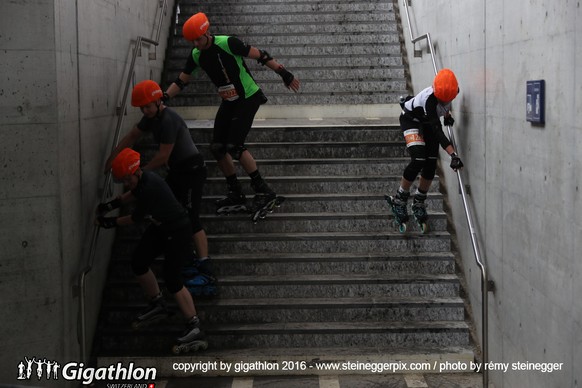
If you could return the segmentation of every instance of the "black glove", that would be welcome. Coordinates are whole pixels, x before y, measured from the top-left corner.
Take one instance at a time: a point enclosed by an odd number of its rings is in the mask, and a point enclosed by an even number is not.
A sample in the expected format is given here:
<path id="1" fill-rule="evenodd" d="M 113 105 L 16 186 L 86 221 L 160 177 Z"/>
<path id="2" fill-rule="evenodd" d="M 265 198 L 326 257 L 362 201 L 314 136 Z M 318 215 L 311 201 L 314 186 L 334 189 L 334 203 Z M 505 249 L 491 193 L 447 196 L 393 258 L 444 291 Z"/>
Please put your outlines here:
<path id="1" fill-rule="evenodd" d="M 97 224 L 101 227 L 107 229 L 109 229 L 117 227 L 117 217 L 107 217 L 99 216 L 101 217 L 97 217 Z"/>
<path id="2" fill-rule="evenodd" d="M 282 68 L 282 69 L 278 71 L 278 73 L 281 77 L 283 80 L 284 84 L 288 87 L 290 86 L 294 79 L 294 77 L 292 73 L 288 71 L 284 68 Z"/>
<path id="3" fill-rule="evenodd" d="M 161 99 L 163 103 L 165 103 L 169 101 L 171 97 L 169 95 L 167 92 L 164 92 L 162 97 Z"/>
<path id="4" fill-rule="evenodd" d="M 451 160 L 450 167 L 455 171 L 456 171 L 463 168 L 463 164 L 461 160 L 456 153 L 452 153 L 454 154 L 451 154 Z"/>
<path id="5" fill-rule="evenodd" d="M 452 116 L 448 115 L 449 116 L 445 116 L 443 121 L 445 126 L 453 126 L 455 120 L 454 120 Z"/>
<path id="6" fill-rule="evenodd" d="M 103 215 L 111 211 L 120 207 L 122 203 L 120 198 L 115 198 L 115 199 L 109 202 L 105 203 L 100 203 L 97 207 L 96 214 L 99 215 Z"/>

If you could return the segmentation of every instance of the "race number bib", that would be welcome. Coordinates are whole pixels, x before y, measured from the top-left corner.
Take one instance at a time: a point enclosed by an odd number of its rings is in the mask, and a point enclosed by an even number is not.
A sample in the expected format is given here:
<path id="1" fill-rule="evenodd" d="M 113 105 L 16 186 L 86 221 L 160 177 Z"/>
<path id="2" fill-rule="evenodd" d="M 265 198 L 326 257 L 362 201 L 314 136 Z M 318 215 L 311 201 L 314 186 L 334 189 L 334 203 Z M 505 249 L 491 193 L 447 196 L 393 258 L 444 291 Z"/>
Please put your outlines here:
<path id="1" fill-rule="evenodd" d="M 425 141 L 423 137 L 419 132 L 419 129 L 411 129 L 404 131 L 404 135 L 407 147 L 418 146 L 418 145 L 423 146 L 425 145 Z"/>
<path id="2" fill-rule="evenodd" d="M 221 86 L 218 88 L 218 92 L 220 96 L 223 100 L 232 101 L 236 101 L 239 97 L 239 96 L 233 84 L 229 84 L 227 85 Z"/>

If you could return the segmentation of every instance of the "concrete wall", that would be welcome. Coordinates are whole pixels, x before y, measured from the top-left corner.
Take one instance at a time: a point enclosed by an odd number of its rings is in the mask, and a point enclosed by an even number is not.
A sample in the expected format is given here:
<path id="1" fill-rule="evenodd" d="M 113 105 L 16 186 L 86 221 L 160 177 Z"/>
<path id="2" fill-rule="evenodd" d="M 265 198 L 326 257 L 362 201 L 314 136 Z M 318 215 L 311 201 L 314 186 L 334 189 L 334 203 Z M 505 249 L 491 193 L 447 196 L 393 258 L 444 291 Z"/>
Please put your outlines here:
<path id="1" fill-rule="evenodd" d="M 437 67 L 451 67 L 459 78 L 461 93 L 454 103 L 455 131 L 460 155 L 466 166 L 463 176 L 471 190 L 470 202 L 475 210 L 478 234 L 483 243 L 482 250 L 497 289 L 490 297 L 490 360 L 496 362 L 564 362 L 564 370 L 552 373 L 530 372 L 490 373 L 495 387 L 574 387 L 582 385 L 582 346 L 582 284 L 581 239 L 582 233 L 581 168 L 582 124 L 575 118 L 582 109 L 582 35 L 580 2 L 569 0 L 554 2 L 537 0 L 452 2 L 443 0 L 420 2 L 412 0 L 411 17 L 415 37 L 429 31 L 436 47 Z M 450 171 L 445 157 L 447 186 L 465 269 L 469 283 L 469 292 L 480 335 L 481 297 L 479 272 L 475 264 L 456 178 Z M 526 121 L 526 80 L 546 79 L 546 126 L 534 126 Z M 433 72 L 429 57 L 414 58 L 412 45 L 407 42 L 412 80 L 415 93 L 432 83 Z M 405 36 L 409 42 L 406 19 L 403 15 Z"/>
<path id="2" fill-rule="evenodd" d="M 33 0 L 25 2 L 2 2 L 0 16 L 0 173 L 0 220 L 0 307 L 3 318 L 0 323 L 0 383 L 16 383 L 18 363 L 25 358 L 39 357 L 63 363 L 80 358 L 77 332 L 79 300 L 74 289 L 79 273 L 86 264 L 94 208 L 100 195 L 99 185 L 103 182 L 102 165 L 109 151 L 117 119 L 116 108 L 121 99 L 131 53 L 130 41 L 139 35 L 149 38 L 155 38 L 155 24 L 160 11 L 158 1 L 126 0 Z M 89 341 L 95 326 L 113 233 L 101 232 L 95 266 L 88 279 Z M 134 82 L 151 77 L 159 82 L 173 4 L 171 0 L 164 20 L 156 60 L 148 60 L 149 47 L 142 48 L 142 57 L 138 58 Z M 139 119 L 139 110 L 129 107 L 124 126 L 124 132 Z"/>

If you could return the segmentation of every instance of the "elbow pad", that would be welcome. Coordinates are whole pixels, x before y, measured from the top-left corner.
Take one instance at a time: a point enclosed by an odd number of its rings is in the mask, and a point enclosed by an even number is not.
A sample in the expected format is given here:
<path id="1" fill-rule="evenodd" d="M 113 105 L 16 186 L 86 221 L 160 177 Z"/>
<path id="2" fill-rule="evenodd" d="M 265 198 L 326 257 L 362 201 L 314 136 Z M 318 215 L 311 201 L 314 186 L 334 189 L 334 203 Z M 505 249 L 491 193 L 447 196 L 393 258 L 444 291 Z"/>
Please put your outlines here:
<path id="1" fill-rule="evenodd" d="M 273 59 L 268 52 L 263 50 L 259 50 L 260 54 L 260 56 L 257 60 L 257 64 L 258 63 L 264 66 L 270 61 L 273 60 Z"/>
<path id="2" fill-rule="evenodd" d="M 187 85 L 187 83 L 183 81 L 178 77 L 173 81 L 182 91 Z"/>

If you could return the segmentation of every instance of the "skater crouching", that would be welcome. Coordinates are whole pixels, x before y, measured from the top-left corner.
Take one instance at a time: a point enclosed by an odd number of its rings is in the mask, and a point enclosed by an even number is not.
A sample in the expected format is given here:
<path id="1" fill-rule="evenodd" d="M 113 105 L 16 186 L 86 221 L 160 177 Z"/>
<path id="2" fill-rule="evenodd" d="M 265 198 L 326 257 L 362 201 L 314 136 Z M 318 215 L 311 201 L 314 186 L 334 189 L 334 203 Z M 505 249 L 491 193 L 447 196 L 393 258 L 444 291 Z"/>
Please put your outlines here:
<path id="1" fill-rule="evenodd" d="M 117 226 L 129 225 L 149 219 L 151 224 L 144 233 L 132 257 L 131 266 L 137 280 L 150 302 L 148 308 L 138 316 L 134 324 L 135 328 L 166 318 L 169 313 L 155 276 L 149 266 L 159 254 L 164 254 L 163 274 L 168 290 L 174 297 L 183 315 L 187 321 L 187 326 L 182 336 L 177 339 L 179 345 L 187 344 L 204 338 L 191 294 L 184 286 L 181 274 L 183 263 L 191 254 L 192 231 L 187 212 L 177 200 L 168 185 L 156 173 L 140 170 L 140 153 L 125 147 L 112 161 L 112 173 L 115 180 L 124 183 L 130 190 L 119 197 L 107 203 L 103 203 L 98 206 L 96 223 L 103 228 L 113 228 Z M 106 213 L 130 201 L 136 201 L 136 207 L 131 215 L 119 217 L 105 217 Z"/>
<path id="2" fill-rule="evenodd" d="M 423 232 L 427 230 L 427 215 L 425 201 L 431 184 L 434 178 L 437 164 L 439 145 L 451 156 L 450 167 L 456 171 L 464 166 L 450 141 L 443 132 L 440 117 L 444 117 L 444 124 L 451 127 L 455 121 L 450 114 L 451 103 L 458 93 L 458 82 L 453 72 L 448 69 L 442 69 L 435 77 L 432 86 L 426 88 L 413 97 L 409 97 L 401 103 L 403 111 L 399 119 L 411 161 L 404 170 L 400 185 L 395 196 L 386 196 L 402 232 L 406 230 L 406 223 L 409 219 L 407 207 L 407 203 L 410 196 L 410 187 L 420 172 L 420 181 L 413 200 L 412 211 Z"/>
<path id="3" fill-rule="evenodd" d="M 193 266 L 197 273 L 194 278 L 200 286 L 192 288 L 196 293 L 205 289 L 211 289 L 215 290 L 216 278 L 213 272 L 209 254 L 207 236 L 200 219 L 200 212 L 203 190 L 207 175 L 207 171 L 203 157 L 194 143 L 186 123 L 174 110 L 165 106 L 162 100 L 163 93 L 160 87 L 154 80 L 144 80 L 135 85 L 132 92 L 131 99 L 132 106 L 139 108 L 143 115 L 141 119 L 120 141 L 109 157 L 105 167 L 106 174 L 111 168 L 111 162 L 122 149 L 132 147 L 145 133 L 152 133 L 154 141 L 158 144 L 158 150 L 150 161 L 141 168 L 145 171 L 165 168 L 168 172 L 165 180 L 176 198 L 188 211 L 193 233 L 192 238 L 198 259 Z"/>

